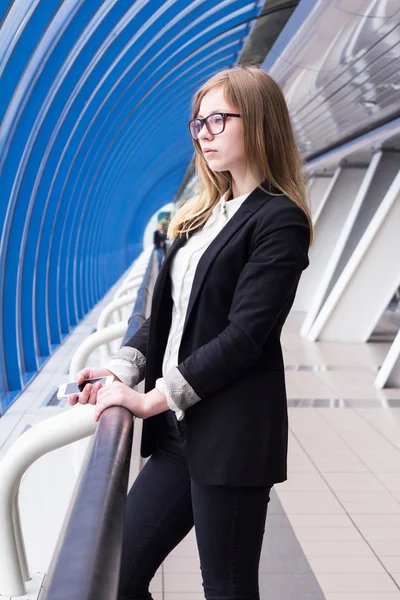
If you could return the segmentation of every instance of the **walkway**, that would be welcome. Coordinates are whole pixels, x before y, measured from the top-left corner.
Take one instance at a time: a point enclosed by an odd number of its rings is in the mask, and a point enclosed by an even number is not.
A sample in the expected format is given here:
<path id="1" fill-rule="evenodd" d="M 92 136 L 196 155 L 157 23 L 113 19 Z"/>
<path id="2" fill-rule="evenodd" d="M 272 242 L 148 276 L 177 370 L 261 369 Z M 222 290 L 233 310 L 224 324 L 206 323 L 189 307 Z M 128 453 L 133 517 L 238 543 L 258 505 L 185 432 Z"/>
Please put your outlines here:
<path id="1" fill-rule="evenodd" d="M 357 344 L 309 343 L 298 335 L 302 315 L 291 314 L 283 332 L 290 420 L 289 480 L 275 488 L 270 506 L 260 572 L 261 599 L 269 600 L 400 600 L 400 390 L 378 391 L 372 386 L 376 371 L 387 349 L 385 343 Z M 41 572 L 52 551 L 80 464 L 84 442 L 73 447 L 56 451 L 38 461 L 26 475 L 21 488 L 21 512 L 32 573 Z M 30 387 L 0 420 L 0 457 L 7 447 L 27 426 L 61 410 L 62 406 L 48 406 L 48 400 L 57 382 L 64 380 L 69 358 L 82 338 L 90 333 L 97 320 L 98 305 L 55 354 Z M 161 567 L 152 585 L 154 600 L 199 600 L 203 598 L 195 538 L 193 531 L 174 551 Z M 26 598 L 36 598 L 34 592 Z M 61 460 L 65 467 L 58 469 Z"/>
<path id="2" fill-rule="evenodd" d="M 377 391 L 373 386 L 376 370 L 387 350 L 386 343 L 362 344 L 309 343 L 298 335 L 302 318 L 300 314 L 290 314 L 282 338 L 285 357 L 290 420 L 289 480 L 276 486 L 270 507 L 260 571 L 261 600 L 400 600 L 400 390 Z M 155 600 L 199 600 L 203 598 L 194 534 L 192 532 L 165 562 L 157 576 L 153 586 Z"/>

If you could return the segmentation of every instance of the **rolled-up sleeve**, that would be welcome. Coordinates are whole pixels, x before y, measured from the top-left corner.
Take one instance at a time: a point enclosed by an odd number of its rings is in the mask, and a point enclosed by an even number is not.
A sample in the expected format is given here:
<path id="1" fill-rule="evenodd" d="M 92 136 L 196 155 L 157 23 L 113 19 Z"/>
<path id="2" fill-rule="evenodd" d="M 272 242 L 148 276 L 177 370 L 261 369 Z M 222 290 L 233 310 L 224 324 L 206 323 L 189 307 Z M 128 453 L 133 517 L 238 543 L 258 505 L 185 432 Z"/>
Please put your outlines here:
<path id="1" fill-rule="evenodd" d="M 174 412 L 178 421 L 180 421 L 184 418 L 185 410 L 183 407 L 188 407 L 192 405 L 200 399 L 179 372 L 178 369 L 174 368 L 168 374 L 166 378 L 160 378 L 156 380 L 155 388 L 164 394 L 167 399 L 169 408 Z"/>
<path id="2" fill-rule="evenodd" d="M 146 361 L 146 356 L 150 325 L 150 316 L 130 339 L 126 342 L 105 366 L 109 371 L 115 375 L 124 383 L 130 387 L 136 386 L 139 382 L 143 380 L 145 375 Z"/>
<path id="3" fill-rule="evenodd" d="M 120 381 L 133 388 L 135 386 L 144 379 L 146 360 L 144 356 L 139 350 L 129 347 L 123 346 L 118 352 L 105 366 L 109 371 L 118 377 Z"/>

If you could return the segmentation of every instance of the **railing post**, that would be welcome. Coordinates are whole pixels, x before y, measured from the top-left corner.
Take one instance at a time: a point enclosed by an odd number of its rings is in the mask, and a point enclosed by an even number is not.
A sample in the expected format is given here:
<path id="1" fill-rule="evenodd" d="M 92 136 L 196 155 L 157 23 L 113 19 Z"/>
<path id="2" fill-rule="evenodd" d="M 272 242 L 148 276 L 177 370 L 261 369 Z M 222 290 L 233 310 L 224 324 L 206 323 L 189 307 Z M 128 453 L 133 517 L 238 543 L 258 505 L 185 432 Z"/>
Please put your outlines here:
<path id="1" fill-rule="evenodd" d="M 25 546 L 23 537 L 20 517 L 19 502 L 19 489 L 15 495 L 13 509 L 13 523 L 15 535 L 17 549 L 22 576 L 25 582 L 30 579 L 29 569 Z"/>
<path id="2" fill-rule="evenodd" d="M 86 338 L 84 342 L 79 347 L 73 356 L 70 367 L 69 374 L 70 378 L 74 378 L 77 372 L 86 366 L 87 360 L 91 353 L 104 343 L 115 339 L 122 338 L 125 334 L 128 324 L 127 322 L 123 322 L 115 324 L 109 326 L 105 329 L 95 332 Z"/>
<path id="3" fill-rule="evenodd" d="M 81 477 L 67 522 L 62 533 L 62 543 L 59 543 L 43 585 L 40 600 L 113 600 L 117 598 L 125 510 L 133 428 L 133 415 L 126 409 L 119 406 L 111 406 L 101 415 L 91 451 Z"/>
<path id="4" fill-rule="evenodd" d="M 26 553 L 22 534 L 18 501 L 19 488 L 22 476 L 31 464 L 46 453 L 91 435 L 96 431 L 97 425 L 94 421 L 94 406 L 77 404 L 74 408 L 46 420 L 29 429 L 16 440 L 0 463 L 0 596 L 20 596 L 26 593 L 25 582 L 30 578 Z M 103 510 L 103 500 L 106 499 L 108 520 L 113 522 L 110 529 L 108 521 L 102 528 L 106 540 L 115 539 L 108 549 L 107 544 L 101 546 L 102 552 L 97 551 L 97 564 L 103 563 L 109 566 L 113 560 L 116 568 L 110 576 L 105 568 L 90 575 L 88 571 L 82 571 L 80 582 L 86 590 L 85 578 L 97 579 L 96 600 L 110 600 L 110 590 L 116 593 L 123 526 L 121 504 L 121 497 L 125 501 L 129 469 L 129 458 L 132 439 L 132 417 L 128 411 L 119 407 L 112 407 L 100 418 L 108 445 L 101 442 L 99 452 L 85 465 L 89 491 L 96 486 L 100 492 L 98 512 Z M 102 343 L 123 337 L 127 332 L 127 322 L 121 322 L 89 336 L 73 359 L 70 370 L 70 376 L 74 376 L 85 364 L 90 353 Z M 143 304 L 148 301 L 149 283 L 154 263 L 154 251 L 147 254 L 150 260 L 147 266 L 143 283 L 139 291 L 135 306 L 140 308 L 140 316 L 134 309 L 133 314 L 136 327 L 144 320 Z M 82 523 L 70 538 L 70 542 L 83 534 Z M 54 599 L 59 598 L 59 594 L 68 592 L 63 585 L 56 588 Z M 109 495 L 110 484 L 118 487 L 118 493 Z M 71 532 L 77 521 L 76 516 L 68 526 Z M 98 540 L 92 536 L 90 544 L 93 549 Z M 98 520 L 89 527 L 92 535 Z M 83 600 L 83 595 L 65 597 Z M 83 553 L 86 559 L 89 555 L 89 550 Z M 105 474 L 103 467 L 106 463 L 108 470 Z M 138 273 L 131 272 L 131 280 Z M 91 479 L 93 471 L 95 475 L 92 486 Z M 79 544 L 81 551 L 84 544 Z"/>
<path id="5" fill-rule="evenodd" d="M 93 434 L 97 426 L 94 420 L 94 405 L 76 405 L 74 408 L 39 423 L 22 434 L 10 448 L 0 464 L 0 594 L 6 596 L 18 596 L 26 594 L 26 590 L 24 581 L 29 579 L 29 573 L 20 525 L 18 502 L 18 494 L 21 478 L 30 465 L 43 455 L 55 449 Z"/>

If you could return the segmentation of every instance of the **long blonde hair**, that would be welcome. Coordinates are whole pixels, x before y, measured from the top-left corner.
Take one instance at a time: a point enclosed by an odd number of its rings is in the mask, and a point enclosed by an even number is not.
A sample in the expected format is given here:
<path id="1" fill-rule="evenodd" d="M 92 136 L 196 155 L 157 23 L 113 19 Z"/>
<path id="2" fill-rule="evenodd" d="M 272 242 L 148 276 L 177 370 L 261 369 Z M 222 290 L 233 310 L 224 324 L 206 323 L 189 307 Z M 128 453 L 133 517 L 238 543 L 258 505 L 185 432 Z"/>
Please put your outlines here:
<path id="1" fill-rule="evenodd" d="M 242 116 L 243 127 L 245 166 L 253 174 L 262 173 L 264 178 L 275 191 L 288 197 L 304 211 L 309 220 L 311 232 L 312 228 L 311 216 L 306 201 L 304 167 L 294 137 L 285 98 L 280 87 L 268 74 L 256 67 L 246 66 L 237 66 L 218 73 L 207 81 L 195 94 L 192 103 L 192 114 L 194 119 L 199 113 L 201 101 L 210 90 L 222 86 L 226 98 Z M 195 153 L 195 165 L 198 178 L 199 193 L 182 206 L 171 220 L 168 230 L 168 237 L 173 238 L 190 232 L 204 224 L 222 195 L 226 192 L 232 193 L 232 178 L 229 172 L 213 172 L 205 159 L 198 141 L 194 141 Z"/>

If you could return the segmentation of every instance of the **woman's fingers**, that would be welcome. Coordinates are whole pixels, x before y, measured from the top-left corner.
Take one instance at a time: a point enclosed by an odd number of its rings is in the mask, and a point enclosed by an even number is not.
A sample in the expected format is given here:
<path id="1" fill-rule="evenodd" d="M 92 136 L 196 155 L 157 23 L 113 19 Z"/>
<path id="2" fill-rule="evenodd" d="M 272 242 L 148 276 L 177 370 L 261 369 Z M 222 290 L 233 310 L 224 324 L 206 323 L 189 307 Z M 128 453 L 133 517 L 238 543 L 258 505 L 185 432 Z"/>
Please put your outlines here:
<path id="1" fill-rule="evenodd" d="M 84 383 L 82 382 L 90 378 L 90 369 L 84 369 L 80 371 L 79 371 L 76 376 L 76 379 L 79 384 Z"/>
<path id="2" fill-rule="evenodd" d="M 98 383 L 94 385 L 88 383 L 84 388 L 81 394 L 77 395 L 72 394 L 68 398 L 68 402 L 73 406 L 79 402 L 81 405 L 88 404 L 96 404 L 97 398 L 97 394 L 102 385 L 101 383 Z"/>
<path id="3" fill-rule="evenodd" d="M 74 394 L 72 394 L 68 396 L 68 403 L 73 406 L 78 402 L 78 396 Z"/>
<path id="4" fill-rule="evenodd" d="M 95 411 L 95 416 L 94 420 L 97 422 L 102 412 L 107 408 L 111 406 L 115 406 L 122 405 L 121 399 L 116 394 L 118 387 L 114 384 L 110 384 L 112 385 L 103 386 L 97 395 L 97 401 Z"/>
<path id="5" fill-rule="evenodd" d="M 98 391 L 97 396 L 97 403 L 104 402 L 106 398 L 108 398 L 111 394 L 111 386 L 102 386 L 101 384 L 101 389 Z"/>
<path id="6" fill-rule="evenodd" d="M 80 394 L 72 394 L 68 396 L 68 403 L 73 406 L 79 402 L 81 404 L 90 404 L 95 405 L 97 401 L 97 393 L 102 386 L 99 382 L 95 384 L 87 383 Z M 99 377 L 107 376 L 111 374 L 107 369 L 101 368 L 92 368 L 88 367 L 83 369 L 76 374 L 76 382 L 80 385 L 85 381 Z"/>
<path id="7" fill-rule="evenodd" d="M 107 393 L 108 392 L 103 389 L 98 393 L 97 398 L 97 402 L 95 408 L 95 414 L 94 419 L 96 423 L 98 421 L 101 414 L 109 405 L 107 401 Z"/>
<path id="8" fill-rule="evenodd" d="M 102 384 L 100 383 L 96 383 L 93 387 L 88 399 L 88 403 L 94 405 L 96 404 L 98 396 L 98 393 L 102 386 Z"/>
<path id="9" fill-rule="evenodd" d="M 68 396 L 68 400 L 69 404 L 73 406 L 78 403 L 78 402 L 82 404 L 86 404 L 90 395 L 90 390 L 91 384 L 87 384 L 89 385 L 86 385 L 82 393 L 78 395 L 76 394 L 72 394 Z"/>
<path id="10" fill-rule="evenodd" d="M 79 402 L 82 404 L 87 404 L 93 387 L 92 384 L 88 383 L 88 385 L 87 383 L 83 389 L 83 390 L 79 396 Z"/>

